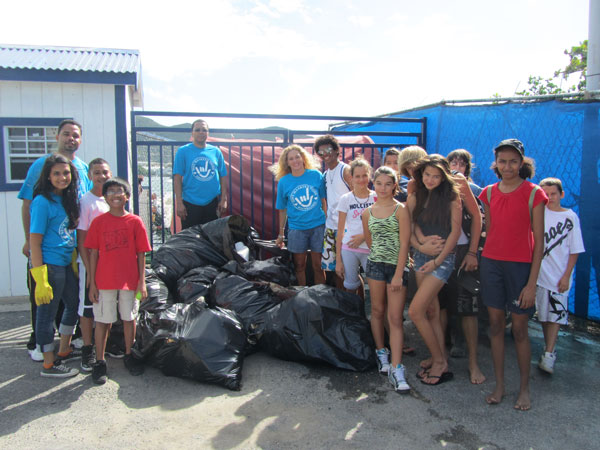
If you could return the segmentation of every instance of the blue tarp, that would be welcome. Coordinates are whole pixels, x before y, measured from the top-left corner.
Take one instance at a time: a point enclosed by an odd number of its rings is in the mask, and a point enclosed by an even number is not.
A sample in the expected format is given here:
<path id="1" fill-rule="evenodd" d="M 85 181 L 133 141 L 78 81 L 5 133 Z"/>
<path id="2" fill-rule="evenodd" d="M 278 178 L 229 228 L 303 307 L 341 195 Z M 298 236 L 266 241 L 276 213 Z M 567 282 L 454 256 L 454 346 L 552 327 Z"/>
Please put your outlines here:
<path id="1" fill-rule="evenodd" d="M 600 172 L 600 102 L 566 101 L 551 100 L 540 102 L 511 103 L 460 106 L 442 104 L 395 114 L 389 117 L 427 117 L 426 148 L 427 152 L 446 155 L 454 149 L 463 148 L 469 151 L 474 157 L 475 168 L 472 174 L 474 182 L 482 186 L 496 182 L 497 178 L 489 168 L 493 161 L 493 147 L 505 138 L 518 138 L 524 143 L 526 155 L 534 159 L 536 164 L 536 174 L 531 181 L 538 182 L 543 178 L 551 176 L 561 179 L 566 193 L 562 206 L 573 209 L 580 217 L 586 250 L 585 254 L 580 255 L 575 272 L 575 287 L 571 290 L 569 310 L 577 316 L 600 320 L 599 290 L 600 276 Z M 367 124 L 349 124 L 333 129 L 361 131 L 368 135 L 370 131 L 396 131 L 393 123 L 371 122 Z M 390 142 L 387 137 L 371 136 L 375 143 Z M 402 124 L 402 131 L 409 131 L 411 124 Z M 415 131 L 420 131 L 415 123 Z"/>

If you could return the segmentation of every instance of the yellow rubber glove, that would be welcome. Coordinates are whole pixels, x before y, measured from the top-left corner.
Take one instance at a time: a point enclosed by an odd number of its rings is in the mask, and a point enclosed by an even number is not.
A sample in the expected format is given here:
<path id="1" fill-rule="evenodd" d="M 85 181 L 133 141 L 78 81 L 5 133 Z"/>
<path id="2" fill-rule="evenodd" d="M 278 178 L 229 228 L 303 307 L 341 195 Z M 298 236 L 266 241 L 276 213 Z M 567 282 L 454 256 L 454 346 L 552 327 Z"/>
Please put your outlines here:
<path id="1" fill-rule="evenodd" d="M 73 251 L 71 265 L 74 273 L 77 278 L 79 275 L 77 258 L 78 254 L 76 249 Z"/>
<path id="2" fill-rule="evenodd" d="M 35 267 L 30 269 L 31 274 L 34 279 L 36 284 L 35 289 L 35 299 L 36 305 L 49 304 L 53 297 L 53 291 L 48 281 L 48 269 L 46 264 L 41 266 Z"/>

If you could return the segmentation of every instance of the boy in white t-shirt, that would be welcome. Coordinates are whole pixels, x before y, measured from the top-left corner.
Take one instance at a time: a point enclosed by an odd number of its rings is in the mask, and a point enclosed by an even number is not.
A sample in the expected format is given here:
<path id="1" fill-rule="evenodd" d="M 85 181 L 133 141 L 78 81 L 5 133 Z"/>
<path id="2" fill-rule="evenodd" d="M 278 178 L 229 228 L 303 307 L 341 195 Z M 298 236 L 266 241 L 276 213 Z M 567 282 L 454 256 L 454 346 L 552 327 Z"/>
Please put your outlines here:
<path id="1" fill-rule="evenodd" d="M 545 209 L 544 253 L 537 282 L 536 305 L 539 320 L 542 324 L 545 342 L 545 351 L 540 357 L 539 368 L 548 373 L 553 374 L 556 357 L 555 346 L 560 326 L 567 324 L 568 314 L 568 296 L 572 281 L 572 274 L 579 254 L 585 251 L 578 217 L 572 210 L 563 208 L 560 203 L 564 193 L 561 181 L 556 178 L 545 178 L 540 182 L 540 186 L 544 191 L 549 199 Z"/>
<path id="2" fill-rule="evenodd" d="M 82 351 L 81 369 L 85 372 L 91 372 L 95 361 L 92 343 L 93 325 L 94 318 L 92 304 L 88 296 L 89 281 L 86 274 L 89 269 L 89 250 L 83 246 L 87 232 L 93 219 L 109 210 L 109 206 L 102 195 L 102 188 L 104 184 L 112 175 L 109 165 L 103 158 L 96 158 L 90 162 L 88 175 L 93 184 L 93 188 L 80 198 L 80 218 L 77 228 L 77 234 L 79 258 L 79 296 L 80 302 L 79 306 L 80 326 L 84 343 Z"/>

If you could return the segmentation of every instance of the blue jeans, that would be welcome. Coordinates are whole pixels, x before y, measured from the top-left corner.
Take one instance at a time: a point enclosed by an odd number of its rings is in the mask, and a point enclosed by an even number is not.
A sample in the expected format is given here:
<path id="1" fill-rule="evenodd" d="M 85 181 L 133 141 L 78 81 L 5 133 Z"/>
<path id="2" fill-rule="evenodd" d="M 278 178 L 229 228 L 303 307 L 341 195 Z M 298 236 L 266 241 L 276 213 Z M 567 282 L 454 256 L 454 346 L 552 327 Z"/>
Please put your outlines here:
<path id="1" fill-rule="evenodd" d="M 48 270 L 48 281 L 53 291 L 53 297 L 49 304 L 44 304 L 37 307 L 36 316 L 36 341 L 38 350 L 42 352 L 54 351 L 54 331 L 53 322 L 57 312 L 60 302 L 64 303 L 64 310 L 59 328 L 59 334 L 64 335 L 72 335 L 78 318 L 78 281 L 72 269 L 71 265 L 66 266 L 62 266 L 47 264 Z"/>

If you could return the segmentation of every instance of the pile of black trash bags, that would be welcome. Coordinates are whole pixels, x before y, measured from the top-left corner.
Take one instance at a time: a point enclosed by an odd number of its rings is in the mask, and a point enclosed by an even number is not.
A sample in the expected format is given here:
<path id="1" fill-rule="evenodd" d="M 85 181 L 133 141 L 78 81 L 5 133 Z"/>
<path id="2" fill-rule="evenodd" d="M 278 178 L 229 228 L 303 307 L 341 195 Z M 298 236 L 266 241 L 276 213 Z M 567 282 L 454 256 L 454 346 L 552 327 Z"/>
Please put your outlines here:
<path id="1" fill-rule="evenodd" d="M 270 242 L 257 239 L 257 234 L 242 216 L 231 216 L 190 228 L 174 235 L 154 253 L 151 270 L 147 271 L 148 299 L 141 304 L 133 353 L 147 363 L 163 371 L 164 375 L 190 378 L 199 381 L 219 384 L 233 390 L 240 390 L 244 357 L 256 351 L 263 351 L 285 360 L 314 363 L 327 363 L 338 368 L 355 371 L 366 371 L 375 365 L 374 346 L 369 323 L 365 315 L 363 302 L 359 297 L 325 285 L 303 288 L 293 286 L 295 279 L 289 253 L 275 247 Z M 249 249 L 248 261 L 236 251 L 235 244 L 241 242 Z M 278 256 L 262 261 L 256 257 L 266 251 Z"/>

